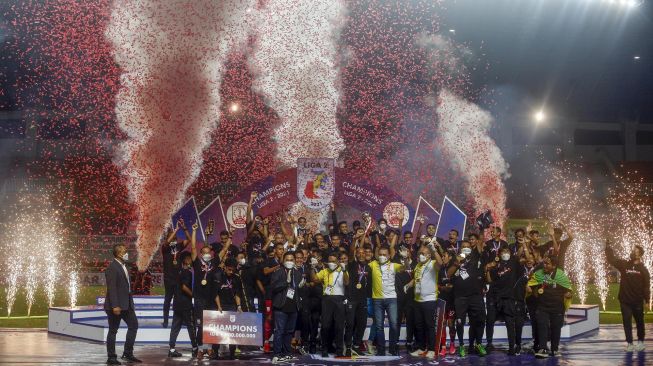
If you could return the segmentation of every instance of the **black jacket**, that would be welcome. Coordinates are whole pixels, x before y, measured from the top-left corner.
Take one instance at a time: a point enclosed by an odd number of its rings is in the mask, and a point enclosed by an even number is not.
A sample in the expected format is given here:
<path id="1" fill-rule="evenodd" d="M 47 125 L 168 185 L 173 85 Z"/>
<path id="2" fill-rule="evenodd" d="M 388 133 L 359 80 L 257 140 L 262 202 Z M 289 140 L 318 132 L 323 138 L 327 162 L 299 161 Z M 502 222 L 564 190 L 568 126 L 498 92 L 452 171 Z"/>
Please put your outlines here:
<path id="1" fill-rule="evenodd" d="M 295 290 L 293 298 L 296 304 L 300 304 L 299 297 L 299 284 L 302 279 L 301 273 L 296 269 L 290 270 L 291 282 L 288 282 L 288 270 L 282 268 L 272 273 L 269 286 L 272 294 L 272 304 L 274 309 L 282 309 L 286 301 L 287 297 L 286 295 L 290 286 Z"/>
<path id="2" fill-rule="evenodd" d="M 123 310 L 127 310 L 134 307 L 132 295 L 130 290 L 129 281 L 125 274 L 124 270 L 121 264 L 114 258 L 105 271 L 106 284 L 107 288 L 104 306 L 105 310 L 111 311 L 110 310 L 115 307 L 119 307 Z"/>
<path id="3" fill-rule="evenodd" d="M 650 294 L 650 275 L 647 269 L 642 263 L 634 264 L 632 260 L 628 261 L 621 259 L 615 257 L 613 252 L 610 248 L 606 248 L 606 258 L 609 264 L 613 265 L 620 273 L 620 286 L 618 295 L 618 299 L 622 302 L 629 304 L 640 304 L 644 301 L 648 301 Z"/>

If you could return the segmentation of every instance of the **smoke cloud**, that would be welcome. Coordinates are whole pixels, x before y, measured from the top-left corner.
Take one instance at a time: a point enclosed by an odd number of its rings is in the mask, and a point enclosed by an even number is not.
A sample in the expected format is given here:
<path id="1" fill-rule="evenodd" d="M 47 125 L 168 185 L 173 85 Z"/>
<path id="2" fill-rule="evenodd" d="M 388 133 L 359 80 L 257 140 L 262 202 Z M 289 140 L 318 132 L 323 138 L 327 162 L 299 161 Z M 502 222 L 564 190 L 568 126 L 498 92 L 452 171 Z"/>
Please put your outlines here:
<path id="1" fill-rule="evenodd" d="M 493 120 L 490 114 L 476 105 L 457 96 L 444 88 L 439 94 L 439 105 L 437 111 L 439 122 L 437 142 L 441 147 L 444 155 L 450 159 L 455 167 L 465 178 L 467 182 L 467 188 L 474 201 L 475 210 L 479 213 L 487 209 L 491 209 L 496 225 L 502 225 L 505 221 L 507 216 L 506 205 L 506 191 L 503 181 L 508 175 L 508 166 L 503 158 L 500 150 L 488 133 Z"/>
<path id="2" fill-rule="evenodd" d="M 132 2 L 115 2 L 111 19 L 105 34 L 113 46 L 114 60 L 122 67 L 121 88 L 117 96 L 116 113 L 118 124 L 127 137 L 116 149 L 115 158 L 117 164 L 126 176 L 131 199 L 135 202 L 138 218 L 137 231 L 138 267 L 142 270 L 146 268 L 158 247 L 160 237 L 174 210 L 181 202 L 187 189 L 199 173 L 202 165 L 202 151 L 208 145 L 210 132 L 216 127 L 220 112 L 220 100 L 219 89 L 225 61 L 229 50 L 246 39 L 248 18 L 253 1 L 207 1 L 152 0 Z"/>

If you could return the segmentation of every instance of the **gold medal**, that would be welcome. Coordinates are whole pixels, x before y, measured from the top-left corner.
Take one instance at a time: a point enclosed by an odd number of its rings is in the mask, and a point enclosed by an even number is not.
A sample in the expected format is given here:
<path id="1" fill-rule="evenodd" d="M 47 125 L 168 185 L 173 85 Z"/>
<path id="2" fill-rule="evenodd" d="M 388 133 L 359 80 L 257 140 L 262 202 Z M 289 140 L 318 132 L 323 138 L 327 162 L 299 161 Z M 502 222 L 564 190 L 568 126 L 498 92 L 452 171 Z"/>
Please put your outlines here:
<path id="1" fill-rule="evenodd" d="M 359 282 L 356 286 L 357 289 L 361 289 L 362 287 L 362 286 Z"/>
<path id="2" fill-rule="evenodd" d="M 500 260 L 499 256 L 496 256 L 494 260 L 497 262 L 501 261 Z"/>
<path id="3" fill-rule="evenodd" d="M 543 294 L 544 290 L 545 289 L 542 288 L 538 289 L 538 294 Z"/>
<path id="4" fill-rule="evenodd" d="M 206 285 L 207 284 L 207 280 L 205 279 L 204 278 L 201 282 L 202 285 Z"/>

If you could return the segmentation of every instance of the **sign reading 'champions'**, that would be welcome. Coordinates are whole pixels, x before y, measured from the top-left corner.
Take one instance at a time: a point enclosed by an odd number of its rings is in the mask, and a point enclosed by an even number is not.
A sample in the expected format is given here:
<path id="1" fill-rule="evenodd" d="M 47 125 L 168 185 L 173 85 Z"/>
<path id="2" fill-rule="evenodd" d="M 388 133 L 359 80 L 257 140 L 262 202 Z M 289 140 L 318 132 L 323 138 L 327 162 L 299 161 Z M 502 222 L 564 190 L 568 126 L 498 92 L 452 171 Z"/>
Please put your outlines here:
<path id="1" fill-rule="evenodd" d="M 203 339 L 204 343 L 211 344 L 245 345 L 254 346 L 262 346 L 263 342 L 262 315 L 259 313 L 245 313 L 225 311 L 222 312 L 216 311 L 203 310 Z"/>

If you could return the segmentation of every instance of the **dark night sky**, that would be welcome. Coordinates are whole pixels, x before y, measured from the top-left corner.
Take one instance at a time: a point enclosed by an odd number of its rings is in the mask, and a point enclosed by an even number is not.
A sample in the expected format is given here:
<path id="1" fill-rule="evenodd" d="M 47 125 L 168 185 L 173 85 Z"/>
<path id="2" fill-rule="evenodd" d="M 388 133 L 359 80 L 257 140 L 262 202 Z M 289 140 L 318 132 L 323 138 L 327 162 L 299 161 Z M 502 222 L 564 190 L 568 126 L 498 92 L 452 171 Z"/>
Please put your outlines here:
<path id="1" fill-rule="evenodd" d="M 559 117 L 585 121 L 616 121 L 620 119 L 638 120 L 643 123 L 653 123 L 653 5 L 650 1 L 631 8 L 604 0 L 491 0 L 460 0 L 445 5 L 446 9 L 442 17 L 442 32 L 451 34 L 457 41 L 465 43 L 473 53 L 490 67 L 486 70 L 483 64 L 473 74 L 477 85 L 483 84 L 495 92 L 509 90 L 520 99 L 512 102 L 513 113 L 524 113 L 543 106 Z M 448 29 L 455 29 L 454 35 Z M 497 99 L 505 100 L 505 95 Z M 639 61 L 633 58 L 640 55 Z"/>

